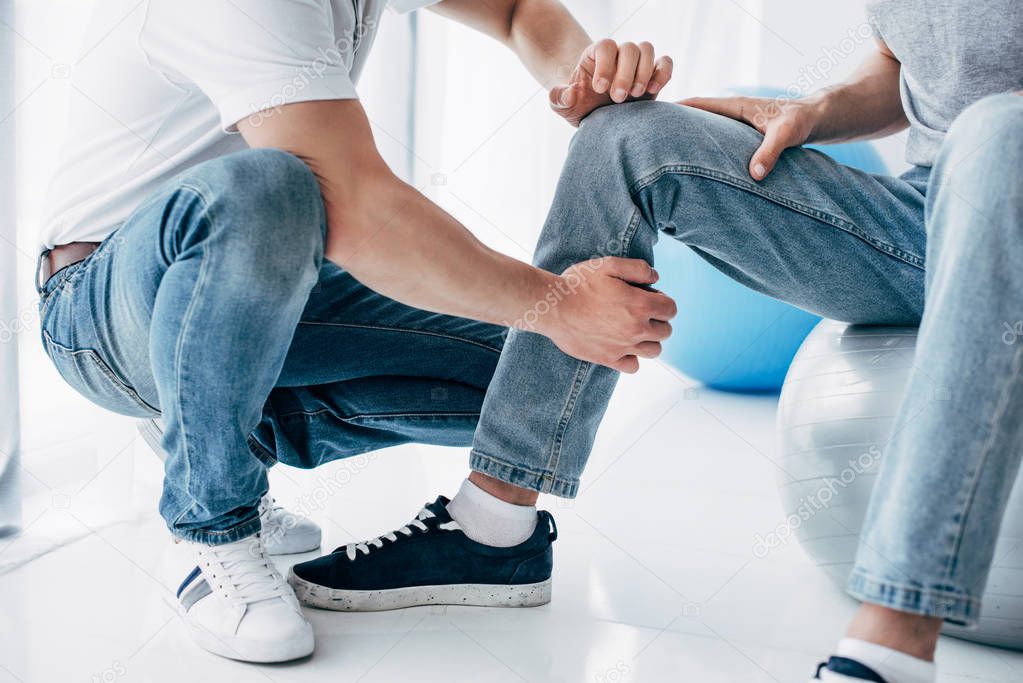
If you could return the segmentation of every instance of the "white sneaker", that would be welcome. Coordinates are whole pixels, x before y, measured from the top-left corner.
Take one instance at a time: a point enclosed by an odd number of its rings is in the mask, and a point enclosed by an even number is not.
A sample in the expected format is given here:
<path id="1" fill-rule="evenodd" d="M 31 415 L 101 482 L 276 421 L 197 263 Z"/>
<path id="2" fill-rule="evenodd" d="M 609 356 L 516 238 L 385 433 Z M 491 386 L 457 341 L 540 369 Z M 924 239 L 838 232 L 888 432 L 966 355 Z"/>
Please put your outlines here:
<path id="1" fill-rule="evenodd" d="M 197 645 L 217 655 L 241 661 L 264 663 L 289 661 L 312 654 L 314 647 L 313 629 L 302 613 L 294 592 L 270 560 L 261 536 L 257 535 L 232 543 L 214 546 L 174 539 L 171 564 L 182 583 L 168 600 L 179 614 Z"/>
<path id="2" fill-rule="evenodd" d="M 309 519 L 291 512 L 282 506 L 276 505 L 274 499 L 268 494 L 259 502 L 259 515 L 262 523 L 263 539 L 267 552 L 271 555 L 282 555 L 309 552 L 319 548 L 321 541 L 321 528 Z M 166 461 L 166 453 L 162 447 L 163 425 L 160 418 L 137 420 L 137 427 L 139 432 L 149 446 L 162 461 Z"/>
<path id="3" fill-rule="evenodd" d="M 268 494 L 259 501 L 259 514 L 262 525 L 262 535 L 267 551 L 270 555 L 283 555 L 308 552 L 318 549 L 321 543 L 321 530 L 319 526 L 307 518 L 298 515 L 275 503 L 273 498 Z"/>

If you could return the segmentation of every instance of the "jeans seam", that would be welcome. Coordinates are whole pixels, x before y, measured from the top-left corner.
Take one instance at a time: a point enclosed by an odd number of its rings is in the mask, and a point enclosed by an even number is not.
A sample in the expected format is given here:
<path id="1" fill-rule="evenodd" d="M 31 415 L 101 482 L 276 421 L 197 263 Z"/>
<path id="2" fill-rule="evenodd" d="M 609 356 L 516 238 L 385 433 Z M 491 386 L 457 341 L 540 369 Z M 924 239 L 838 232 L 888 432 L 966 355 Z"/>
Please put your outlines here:
<path id="1" fill-rule="evenodd" d="M 397 418 L 416 418 L 451 417 L 479 417 L 479 411 L 472 412 L 464 411 L 420 412 L 378 413 L 361 413 L 349 416 L 339 414 L 329 409 L 323 409 L 314 411 L 295 411 L 278 415 L 279 420 L 298 416 L 305 417 L 314 417 L 325 414 L 333 415 L 343 421 L 352 421 Z"/>
<path id="2" fill-rule="evenodd" d="M 172 523 L 172 528 L 176 526 L 184 516 L 193 510 L 198 504 L 193 500 L 188 506 L 177 515 L 174 519 Z"/>
<path id="3" fill-rule="evenodd" d="M 548 473 L 555 472 L 560 461 L 561 451 L 564 441 L 564 436 L 573 415 L 576 403 L 586 377 L 592 365 L 588 362 L 578 361 L 573 379 L 570 392 L 562 409 L 561 414 L 549 451 L 549 455 L 546 467 Z M 545 473 L 544 477 L 551 476 Z"/>
<path id="4" fill-rule="evenodd" d="M 175 402 L 177 406 L 182 442 L 184 446 L 185 476 L 184 489 L 191 497 L 191 456 L 188 440 L 188 432 L 185 426 L 181 387 L 183 370 L 182 355 L 182 349 L 188 336 L 186 332 L 192 319 L 199 298 L 198 294 L 202 290 L 207 274 L 208 261 L 204 248 L 200 247 L 200 268 L 198 276 L 191 292 L 189 305 L 182 322 L 175 350 Z M 192 191 L 203 205 L 207 217 L 206 222 L 208 226 L 212 220 L 210 204 L 201 190 L 183 182 L 180 188 Z"/>
<path id="5" fill-rule="evenodd" d="M 500 354 L 501 350 L 479 341 L 465 337 L 440 332 L 399 327 L 367 324 L 341 323 L 301 320 L 298 325 L 324 326 L 373 330 L 413 334 L 436 337 L 469 344 Z"/>
<path id="6" fill-rule="evenodd" d="M 509 469 L 513 472 L 527 476 L 543 482 L 540 492 L 551 493 L 556 486 L 560 486 L 565 491 L 573 496 L 578 487 L 578 479 L 561 476 L 551 471 L 541 470 L 536 470 L 492 456 L 481 451 L 477 448 L 473 448 L 470 453 L 471 459 L 481 463 Z M 513 482 L 508 482 L 518 485 Z"/>
<path id="7" fill-rule="evenodd" d="M 578 361 L 572 385 L 572 389 L 563 407 L 556 431 L 551 443 L 547 465 L 547 473 L 555 472 L 560 462 L 564 438 L 571 420 L 585 381 L 593 369 L 593 364 L 589 362 Z M 631 246 L 643 216 L 636 208 L 623 233 L 619 245 L 617 256 L 622 257 L 631 252 Z M 549 473 L 545 477 L 550 477 Z"/>
<path id="8" fill-rule="evenodd" d="M 96 350 L 88 348 L 74 349 L 59 343 L 54 340 L 47 330 L 42 329 L 44 344 L 56 348 L 73 357 L 84 356 L 91 359 L 93 364 L 112 385 L 124 396 L 140 408 L 155 413 L 160 412 L 155 408 L 144 401 L 134 388 L 120 377 L 114 371 Z"/>
<path id="9" fill-rule="evenodd" d="M 195 529 L 191 530 L 172 530 L 175 535 L 188 541 L 211 545 L 231 543 L 252 536 L 260 530 L 261 522 L 258 515 L 253 519 L 236 525 L 228 529 L 222 530 Z M 214 539 L 218 542 L 211 543 Z"/>
<path id="10" fill-rule="evenodd" d="M 907 585 L 899 582 L 879 579 L 872 576 L 863 568 L 855 567 L 849 578 L 848 592 L 862 601 L 873 602 L 903 610 L 908 607 L 915 607 L 917 612 L 929 616 L 968 623 L 974 621 L 981 606 L 980 600 L 973 596 L 939 589 Z M 915 594 L 928 597 L 933 600 L 960 603 L 963 609 L 954 614 L 933 614 L 919 607 L 921 601 L 916 601 L 916 605 L 909 605 L 907 600 L 900 601 L 897 605 L 893 600 L 880 601 L 881 594 L 890 591 L 896 591 L 903 594 Z"/>
<path id="11" fill-rule="evenodd" d="M 277 464 L 278 461 L 275 455 L 265 448 L 254 438 L 250 435 L 247 439 L 247 444 L 257 459 L 261 460 L 268 468 L 272 467 Z"/>
<path id="12" fill-rule="evenodd" d="M 911 585 L 896 581 L 879 579 L 870 575 L 866 571 L 856 568 L 853 572 L 853 576 L 857 577 L 875 584 L 882 585 L 899 590 L 924 593 L 937 596 L 954 598 L 971 601 L 976 600 L 972 597 L 955 591 L 924 587 Z"/>
<path id="13" fill-rule="evenodd" d="M 925 268 L 925 259 L 870 236 L 855 224 L 835 214 L 823 211 L 789 198 L 769 191 L 764 188 L 723 172 L 699 166 L 677 164 L 664 166 L 635 181 L 628 191 L 633 198 L 642 191 L 668 174 L 676 174 L 702 177 L 729 185 L 737 189 L 754 194 L 783 207 L 790 209 L 837 228 L 861 240 L 879 251 L 920 269 Z"/>

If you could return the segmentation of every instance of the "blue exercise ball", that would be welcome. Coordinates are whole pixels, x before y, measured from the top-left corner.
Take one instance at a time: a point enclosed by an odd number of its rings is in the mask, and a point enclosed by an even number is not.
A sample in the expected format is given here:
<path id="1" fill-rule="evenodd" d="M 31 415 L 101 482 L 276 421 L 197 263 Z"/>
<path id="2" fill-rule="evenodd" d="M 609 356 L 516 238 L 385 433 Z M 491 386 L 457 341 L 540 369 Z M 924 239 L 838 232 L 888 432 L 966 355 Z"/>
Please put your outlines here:
<path id="1" fill-rule="evenodd" d="M 663 360 L 684 374 L 712 388 L 740 392 L 774 392 L 780 390 L 790 364 L 802 342 L 819 321 L 819 317 L 754 291 L 736 282 L 710 265 L 690 249 L 669 238 L 662 238 L 655 248 L 655 265 L 661 277 L 658 287 L 678 300 L 680 312 L 673 324 L 675 333 L 664 345 Z M 887 173 L 886 166 L 874 147 L 867 142 L 814 147 L 840 163 L 871 173 Z M 734 94 L 776 98 L 782 92 L 771 89 L 735 89 Z"/>

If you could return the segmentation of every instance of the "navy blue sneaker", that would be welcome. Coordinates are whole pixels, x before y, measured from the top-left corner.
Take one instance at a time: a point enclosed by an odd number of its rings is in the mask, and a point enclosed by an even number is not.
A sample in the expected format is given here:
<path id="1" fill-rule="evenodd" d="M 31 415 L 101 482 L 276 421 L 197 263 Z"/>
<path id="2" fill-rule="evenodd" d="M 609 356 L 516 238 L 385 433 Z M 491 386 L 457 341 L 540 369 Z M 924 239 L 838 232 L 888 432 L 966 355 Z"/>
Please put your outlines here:
<path id="1" fill-rule="evenodd" d="M 877 672 L 856 660 L 837 656 L 831 656 L 828 662 L 819 664 L 816 674 L 811 681 L 832 681 L 836 682 L 843 681 L 860 681 L 874 683 L 888 683 Z"/>
<path id="2" fill-rule="evenodd" d="M 434 604 L 503 607 L 530 607 L 546 604 L 551 600 L 552 548 L 557 532 L 552 516 L 546 511 L 539 512 L 537 528 L 529 539 L 514 547 L 498 548 L 481 544 L 468 538 L 447 512 L 448 499 L 442 496 L 422 510 L 412 522 L 398 530 L 372 540 L 339 547 L 330 554 L 293 566 L 288 579 L 300 601 L 309 606 L 339 611 L 379 611 Z"/>

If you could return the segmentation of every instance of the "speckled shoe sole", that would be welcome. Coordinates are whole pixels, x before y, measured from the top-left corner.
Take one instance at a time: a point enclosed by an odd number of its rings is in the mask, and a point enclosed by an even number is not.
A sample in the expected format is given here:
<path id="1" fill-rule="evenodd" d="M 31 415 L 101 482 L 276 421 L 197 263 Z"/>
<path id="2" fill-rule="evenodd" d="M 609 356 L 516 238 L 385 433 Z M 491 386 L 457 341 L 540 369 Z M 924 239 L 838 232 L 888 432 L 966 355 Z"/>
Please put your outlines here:
<path id="1" fill-rule="evenodd" d="M 552 585 L 551 578 L 539 583 L 511 585 L 489 584 L 460 584 L 408 587 L 386 590 L 365 591 L 333 589 L 304 580 L 290 572 L 288 579 L 298 598 L 305 605 L 328 610 L 357 612 L 368 611 L 385 611 L 425 605 L 456 605 L 490 607 L 535 607 L 550 603 Z"/>

